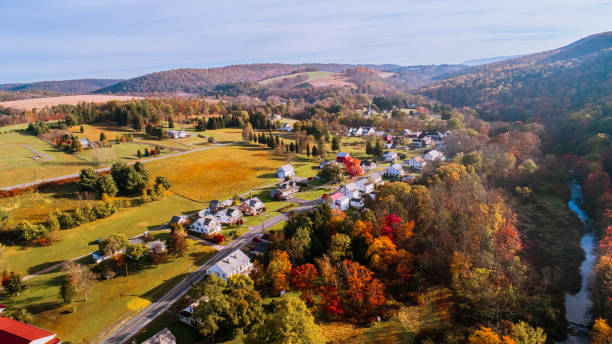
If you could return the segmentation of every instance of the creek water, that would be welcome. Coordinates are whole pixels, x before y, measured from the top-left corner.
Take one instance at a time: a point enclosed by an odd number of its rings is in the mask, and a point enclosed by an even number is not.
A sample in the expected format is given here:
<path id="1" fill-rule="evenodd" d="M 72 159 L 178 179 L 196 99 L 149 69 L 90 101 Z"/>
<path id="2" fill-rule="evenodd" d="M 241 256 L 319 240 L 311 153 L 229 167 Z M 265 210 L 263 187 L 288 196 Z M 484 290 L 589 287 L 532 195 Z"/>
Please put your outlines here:
<path id="1" fill-rule="evenodd" d="M 574 295 L 567 293 L 565 295 L 566 318 L 569 322 L 570 334 L 567 340 L 562 343 L 575 344 L 590 343 L 586 330 L 591 321 L 590 308 L 592 304 L 591 298 L 591 294 L 588 288 L 588 280 L 595 261 L 595 256 L 594 252 L 596 241 L 592 229 L 592 222 L 582 208 L 583 200 L 582 187 L 576 182 L 571 182 L 569 185 L 571 192 L 571 199 L 568 203 L 569 208 L 576 214 L 585 227 L 585 233 L 581 239 L 580 243 L 586 255 L 585 259 L 581 264 L 580 268 L 581 280 L 581 287 L 579 292 Z"/>

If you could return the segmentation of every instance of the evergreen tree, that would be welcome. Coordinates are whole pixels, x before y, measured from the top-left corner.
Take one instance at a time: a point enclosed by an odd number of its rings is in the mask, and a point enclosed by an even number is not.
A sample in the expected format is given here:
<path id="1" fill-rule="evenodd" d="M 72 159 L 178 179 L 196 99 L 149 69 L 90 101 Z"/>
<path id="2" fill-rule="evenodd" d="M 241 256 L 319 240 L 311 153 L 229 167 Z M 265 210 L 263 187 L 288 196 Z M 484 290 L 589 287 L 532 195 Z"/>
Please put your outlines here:
<path id="1" fill-rule="evenodd" d="M 174 128 L 174 121 L 172 116 L 169 116 L 168 119 L 168 127 L 170 128 Z"/>
<path id="2" fill-rule="evenodd" d="M 340 149 L 340 139 L 336 136 L 334 136 L 332 140 L 332 151 L 339 151 Z"/>
<path id="3" fill-rule="evenodd" d="M 81 125 L 80 128 L 80 132 L 83 133 L 84 133 L 84 129 L 85 130 L 83 125 Z"/>
<path id="4" fill-rule="evenodd" d="M 141 159 L 142 158 L 142 154 L 140 150 L 137 150 L 137 155 L 138 159 Z"/>
<path id="5" fill-rule="evenodd" d="M 319 151 L 316 145 L 313 145 L 312 150 L 312 154 L 313 156 L 317 156 L 319 155 Z"/>
<path id="6" fill-rule="evenodd" d="M 105 133 L 103 132 L 101 132 L 99 137 L 100 141 L 101 142 L 107 141 L 106 140 L 107 138 Z"/>
<path id="7" fill-rule="evenodd" d="M 307 156 L 310 157 L 310 148 L 309 144 L 307 144 L 306 151 Z"/>
<path id="8" fill-rule="evenodd" d="M 368 155 L 372 155 L 372 146 L 370 141 L 367 141 L 366 146 L 366 154 Z"/>
<path id="9" fill-rule="evenodd" d="M 289 150 L 290 152 L 294 152 L 295 146 L 294 148 L 294 144 L 292 141 L 289 146 Z"/>

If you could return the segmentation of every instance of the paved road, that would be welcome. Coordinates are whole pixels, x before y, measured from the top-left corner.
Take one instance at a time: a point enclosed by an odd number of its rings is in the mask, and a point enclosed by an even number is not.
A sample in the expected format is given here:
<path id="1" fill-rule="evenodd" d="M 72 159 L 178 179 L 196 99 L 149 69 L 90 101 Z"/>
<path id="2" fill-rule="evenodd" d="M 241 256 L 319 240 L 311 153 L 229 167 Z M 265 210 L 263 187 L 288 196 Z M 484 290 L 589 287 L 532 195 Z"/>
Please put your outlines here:
<path id="1" fill-rule="evenodd" d="M 121 344 L 127 342 L 132 336 L 136 334 L 145 327 L 153 320 L 167 310 L 184 295 L 188 292 L 192 284 L 197 282 L 204 278 L 206 274 L 206 270 L 230 254 L 235 250 L 244 246 L 251 242 L 254 237 L 262 231 L 262 226 L 255 226 L 217 253 L 205 263 L 199 267 L 189 276 L 185 278 L 163 296 L 141 312 L 141 313 L 129 321 L 102 343 L 107 344 Z M 323 202 L 320 198 L 301 205 L 291 210 L 298 212 L 305 212 L 311 209 L 318 204 Z M 268 228 L 288 219 L 286 212 L 264 222 L 264 226 Z"/>
<path id="2" fill-rule="evenodd" d="M 79 177 L 80 173 L 76 173 L 67 175 L 49 178 L 44 179 L 27 183 L 19 184 L 0 188 L 0 191 L 7 191 L 35 186 L 42 184 L 51 182 L 55 182 Z M 139 161 L 145 163 L 147 162 L 169 158 L 201 151 L 228 145 L 235 143 L 233 141 L 228 143 L 216 144 L 213 146 L 209 146 L 186 151 L 173 153 L 166 155 L 146 159 L 142 159 Z M 111 167 L 107 167 L 101 168 L 94 170 L 99 173 L 110 171 Z M 133 164 L 136 162 L 130 162 L 127 164 Z"/>

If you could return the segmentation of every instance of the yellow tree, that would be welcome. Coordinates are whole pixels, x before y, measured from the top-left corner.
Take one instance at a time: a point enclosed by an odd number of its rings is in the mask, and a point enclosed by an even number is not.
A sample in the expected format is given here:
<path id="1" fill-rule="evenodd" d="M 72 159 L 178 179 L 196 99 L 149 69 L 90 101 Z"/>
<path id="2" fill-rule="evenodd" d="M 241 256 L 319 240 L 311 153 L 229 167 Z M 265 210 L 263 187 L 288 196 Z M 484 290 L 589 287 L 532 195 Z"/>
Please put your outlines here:
<path id="1" fill-rule="evenodd" d="M 612 329 L 607 323 L 604 319 L 600 318 L 595 321 L 592 331 L 590 331 L 591 339 L 591 343 L 596 344 L 612 344 Z"/>
<path id="2" fill-rule="evenodd" d="M 272 293 L 278 295 L 281 291 L 289 289 L 289 283 L 287 277 L 290 274 L 292 266 L 287 252 L 279 250 L 275 250 L 273 253 L 273 256 L 266 270 L 266 273 L 271 281 L 272 287 Z"/>

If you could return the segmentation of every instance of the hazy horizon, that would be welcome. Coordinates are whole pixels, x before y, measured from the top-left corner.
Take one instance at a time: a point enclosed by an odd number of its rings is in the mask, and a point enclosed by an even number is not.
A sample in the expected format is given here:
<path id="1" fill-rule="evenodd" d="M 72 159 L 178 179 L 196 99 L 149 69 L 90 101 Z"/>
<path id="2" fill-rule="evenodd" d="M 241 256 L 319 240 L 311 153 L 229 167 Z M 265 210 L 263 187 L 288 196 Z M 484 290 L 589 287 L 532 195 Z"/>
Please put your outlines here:
<path id="1" fill-rule="evenodd" d="M 89 78 L 113 78 L 124 79 L 158 71 L 181 68 L 203 68 L 248 63 L 330 63 L 414 65 L 453 64 L 499 56 L 522 55 L 556 48 L 590 35 L 610 30 L 609 17 L 612 12 L 612 3 L 598 0 L 578 1 L 515 1 L 505 4 L 474 0 L 457 3 L 449 1 L 363 2 L 350 1 L 290 3 L 273 0 L 256 3 L 244 1 L 213 3 L 191 0 L 172 4 L 141 0 L 84 3 L 74 0 L 20 1 L 0 4 L 0 30 L 4 43 L 0 49 L 0 83 L 12 83 Z"/>

